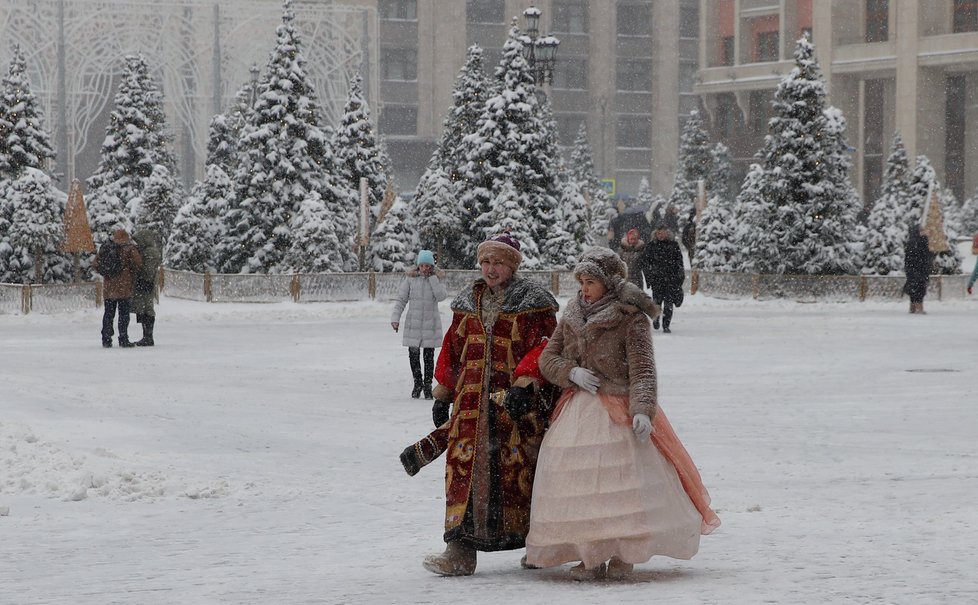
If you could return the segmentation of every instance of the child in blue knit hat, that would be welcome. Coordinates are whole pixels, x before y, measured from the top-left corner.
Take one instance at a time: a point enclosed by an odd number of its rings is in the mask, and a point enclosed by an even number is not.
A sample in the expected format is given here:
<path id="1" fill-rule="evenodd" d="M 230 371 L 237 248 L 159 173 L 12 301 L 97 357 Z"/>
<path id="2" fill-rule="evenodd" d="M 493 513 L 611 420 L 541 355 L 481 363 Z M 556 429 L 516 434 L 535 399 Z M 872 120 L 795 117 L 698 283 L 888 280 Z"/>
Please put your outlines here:
<path id="1" fill-rule="evenodd" d="M 401 285 L 397 296 L 391 318 L 391 325 L 395 332 L 399 332 L 401 316 L 407 306 L 407 315 L 404 325 L 402 344 L 408 348 L 409 360 L 414 382 L 411 394 L 411 398 L 419 398 L 423 391 L 425 399 L 432 399 L 432 382 L 434 367 L 434 348 L 441 346 L 443 334 L 438 302 L 446 299 L 448 295 L 435 270 L 435 261 L 433 253 L 428 250 L 421 250 L 417 256 L 417 266 L 409 271 Z M 424 368 L 422 376 L 421 359 L 422 349 L 424 358 Z"/>

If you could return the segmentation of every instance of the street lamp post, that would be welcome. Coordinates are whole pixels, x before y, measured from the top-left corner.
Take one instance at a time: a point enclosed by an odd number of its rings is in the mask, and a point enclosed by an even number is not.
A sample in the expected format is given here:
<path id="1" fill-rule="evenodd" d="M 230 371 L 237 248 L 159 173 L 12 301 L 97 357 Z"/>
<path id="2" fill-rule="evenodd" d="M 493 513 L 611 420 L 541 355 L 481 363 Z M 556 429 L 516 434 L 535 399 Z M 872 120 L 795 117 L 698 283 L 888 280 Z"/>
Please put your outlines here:
<path id="1" fill-rule="evenodd" d="M 524 44 L 523 53 L 531 69 L 537 86 L 553 83 L 553 73 L 556 61 L 556 52 L 560 41 L 552 35 L 540 36 L 539 25 L 541 11 L 534 6 L 530 6 L 523 13 L 526 23 L 526 34 L 523 39 Z"/>

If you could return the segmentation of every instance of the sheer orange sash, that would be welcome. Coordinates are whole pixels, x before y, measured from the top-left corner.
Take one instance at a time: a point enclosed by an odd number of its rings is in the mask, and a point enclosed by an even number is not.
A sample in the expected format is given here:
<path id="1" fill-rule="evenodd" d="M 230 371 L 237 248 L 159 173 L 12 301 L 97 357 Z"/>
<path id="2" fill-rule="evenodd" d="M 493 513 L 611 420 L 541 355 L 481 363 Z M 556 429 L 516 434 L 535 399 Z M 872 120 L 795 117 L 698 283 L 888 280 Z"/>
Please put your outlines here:
<path id="1" fill-rule="evenodd" d="M 701 479 L 700 473 L 667 418 L 660 405 L 653 420 L 653 430 L 651 439 L 657 448 L 676 470 L 684 490 L 703 519 L 701 527 L 701 535 L 711 534 L 721 523 L 715 512 L 710 508 L 711 498 Z M 619 396 L 599 394 L 598 398 L 615 424 L 631 427 L 631 417 L 629 413 L 628 395 Z M 580 390 L 573 388 L 569 388 L 564 390 L 551 416 L 551 421 L 555 420 L 571 397 Z"/>

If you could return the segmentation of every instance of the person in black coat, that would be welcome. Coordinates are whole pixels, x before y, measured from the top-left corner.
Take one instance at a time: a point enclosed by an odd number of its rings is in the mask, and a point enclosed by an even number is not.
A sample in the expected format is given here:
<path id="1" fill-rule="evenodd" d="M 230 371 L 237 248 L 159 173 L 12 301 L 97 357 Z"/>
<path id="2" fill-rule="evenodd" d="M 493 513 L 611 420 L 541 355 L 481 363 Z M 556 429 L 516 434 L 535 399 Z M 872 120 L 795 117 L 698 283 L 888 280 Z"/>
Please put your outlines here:
<path id="1" fill-rule="evenodd" d="M 685 275 L 682 252 L 673 234 L 668 228 L 665 222 L 658 222 L 652 239 L 645 247 L 642 259 L 642 265 L 647 285 L 652 290 L 654 302 L 663 308 L 662 327 L 664 332 L 669 333 L 674 306 L 679 308 L 683 301 L 683 286 Z M 659 330 L 659 318 L 653 320 L 653 327 Z"/>
<path id="2" fill-rule="evenodd" d="M 905 268 L 906 280 L 903 290 L 910 298 L 910 313 L 917 314 L 924 314 L 923 299 L 926 294 L 934 255 L 929 248 L 929 239 L 923 228 L 914 223 L 909 226 L 908 238 L 905 248 Z"/>

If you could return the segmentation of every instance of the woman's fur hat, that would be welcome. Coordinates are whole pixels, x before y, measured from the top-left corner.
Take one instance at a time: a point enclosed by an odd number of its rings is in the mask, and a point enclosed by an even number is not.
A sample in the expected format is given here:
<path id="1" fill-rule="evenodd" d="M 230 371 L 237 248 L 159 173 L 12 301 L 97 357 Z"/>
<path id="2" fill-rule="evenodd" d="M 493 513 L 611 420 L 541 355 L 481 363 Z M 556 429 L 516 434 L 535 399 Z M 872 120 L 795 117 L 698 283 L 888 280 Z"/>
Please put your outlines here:
<path id="1" fill-rule="evenodd" d="M 600 279 L 608 290 L 614 290 L 627 276 L 627 267 L 624 261 L 611 249 L 603 247 L 592 247 L 584 253 L 574 269 L 574 275 L 578 280 L 583 273 Z"/>

